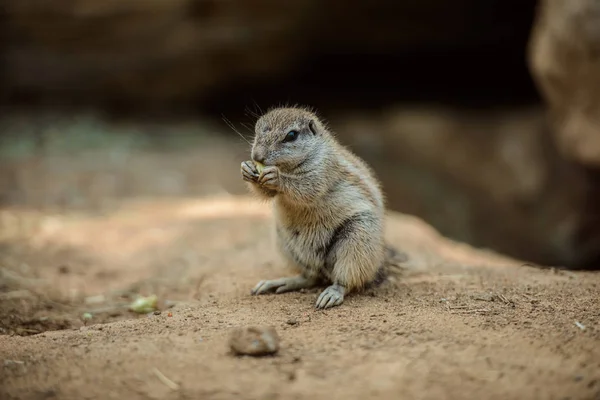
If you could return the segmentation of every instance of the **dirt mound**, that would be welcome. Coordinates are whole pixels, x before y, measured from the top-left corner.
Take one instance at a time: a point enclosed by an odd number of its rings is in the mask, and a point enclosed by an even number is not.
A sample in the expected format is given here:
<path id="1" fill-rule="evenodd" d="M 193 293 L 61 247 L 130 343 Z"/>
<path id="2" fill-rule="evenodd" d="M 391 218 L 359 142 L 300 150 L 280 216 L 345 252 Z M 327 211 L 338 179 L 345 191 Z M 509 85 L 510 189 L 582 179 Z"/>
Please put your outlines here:
<path id="1" fill-rule="evenodd" d="M 202 199 L 177 199 L 131 203 L 101 217 L 86 215 L 37 215 L 26 237 L 5 243 L 4 270 L 0 322 L 7 335 L 0 336 L 0 397 L 25 399 L 74 398 L 180 399 L 187 398 L 365 398 L 370 396 L 430 399 L 448 398 L 507 399 L 593 398 L 600 396 L 599 274 L 529 268 L 519 262 L 446 240 L 418 219 L 399 214 L 389 215 L 387 239 L 409 255 L 404 275 L 376 290 L 348 297 L 341 307 L 317 312 L 313 306 L 319 290 L 253 297 L 248 292 L 257 280 L 286 275 L 268 240 L 269 209 L 246 198 L 227 197 Z M 227 340 L 234 326 L 273 325 L 281 338 L 281 349 L 276 356 L 263 358 L 236 357 L 228 352 Z M 161 312 L 137 315 L 125 310 L 130 293 L 159 296 Z M 81 313 L 92 312 L 92 319 L 84 325 Z M 16 219 L 25 212 L 11 210 Z M 38 321 L 40 325 L 27 325 L 26 321 Z M 45 291 L 49 282 L 54 292 Z"/>

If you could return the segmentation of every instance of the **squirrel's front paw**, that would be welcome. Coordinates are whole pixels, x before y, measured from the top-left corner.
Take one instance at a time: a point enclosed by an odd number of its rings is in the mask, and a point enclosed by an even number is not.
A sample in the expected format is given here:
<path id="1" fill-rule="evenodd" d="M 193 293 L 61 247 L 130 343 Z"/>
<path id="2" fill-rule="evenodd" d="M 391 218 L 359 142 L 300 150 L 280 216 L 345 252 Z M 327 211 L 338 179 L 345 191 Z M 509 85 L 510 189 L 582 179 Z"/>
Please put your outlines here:
<path id="1" fill-rule="evenodd" d="M 253 161 L 245 161 L 241 163 L 241 172 L 243 180 L 246 181 L 254 183 L 258 183 L 259 174 L 257 169 L 256 166 Z"/>
<path id="2" fill-rule="evenodd" d="M 266 166 L 258 178 L 258 183 L 264 187 L 268 189 L 274 190 L 278 190 L 280 187 L 280 174 L 279 169 L 275 166 Z"/>

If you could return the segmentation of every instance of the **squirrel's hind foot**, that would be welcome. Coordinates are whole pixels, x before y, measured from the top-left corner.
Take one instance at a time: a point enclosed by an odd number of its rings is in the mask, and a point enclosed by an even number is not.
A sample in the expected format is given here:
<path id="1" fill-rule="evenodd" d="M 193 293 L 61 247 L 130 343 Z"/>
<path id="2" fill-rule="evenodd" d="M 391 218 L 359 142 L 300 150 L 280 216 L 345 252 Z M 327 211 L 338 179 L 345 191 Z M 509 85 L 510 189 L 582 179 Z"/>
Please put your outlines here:
<path id="1" fill-rule="evenodd" d="M 325 309 L 340 305 L 343 303 L 344 297 L 346 291 L 345 287 L 338 284 L 333 284 L 325 289 L 319 296 L 316 303 L 315 307 L 318 309 Z"/>

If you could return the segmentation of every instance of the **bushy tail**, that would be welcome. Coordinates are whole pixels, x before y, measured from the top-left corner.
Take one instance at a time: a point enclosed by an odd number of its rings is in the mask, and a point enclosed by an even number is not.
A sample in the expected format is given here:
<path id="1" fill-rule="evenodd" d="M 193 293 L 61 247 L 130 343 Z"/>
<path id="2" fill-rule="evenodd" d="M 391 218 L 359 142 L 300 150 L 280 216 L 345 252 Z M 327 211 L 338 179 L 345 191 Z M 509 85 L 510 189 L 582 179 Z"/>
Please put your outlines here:
<path id="1" fill-rule="evenodd" d="M 405 271 L 406 266 L 402 264 L 408 261 L 408 255 L 397 250 L 393 247 L 387 244 L 385 245 L 385 258 L 383 264 L 379 270 L 376 279 L 366 286 L 371 287 L 378 287 L 386 281 L 395 281 L 397 277 Z"/>
<path id="2" fill-rule="evenodd" d="M 405 263 L 410 259 L 407 254 L 398 250 L 392 246 L 387 243 L 385 247 L 386 254 L 383 267 L 385 275 L 389 278 L 403 273 L 405 271 L 406 267 Z"/>

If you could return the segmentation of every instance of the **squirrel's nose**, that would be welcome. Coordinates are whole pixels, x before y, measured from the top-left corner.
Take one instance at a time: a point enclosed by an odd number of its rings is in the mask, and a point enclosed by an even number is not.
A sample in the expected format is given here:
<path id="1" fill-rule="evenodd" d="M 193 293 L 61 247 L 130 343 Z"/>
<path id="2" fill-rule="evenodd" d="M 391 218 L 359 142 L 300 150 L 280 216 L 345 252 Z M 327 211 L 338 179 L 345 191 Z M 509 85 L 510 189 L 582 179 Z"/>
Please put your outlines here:
<path id="1" fill-rule="evenodd" d="M 264 163 L 266 156 L 266 152 L 264 148 L 257 148 L 253 150 L 252 154 L 252 158 L 253 160 L 262 164 L 264 164 Z"/>

